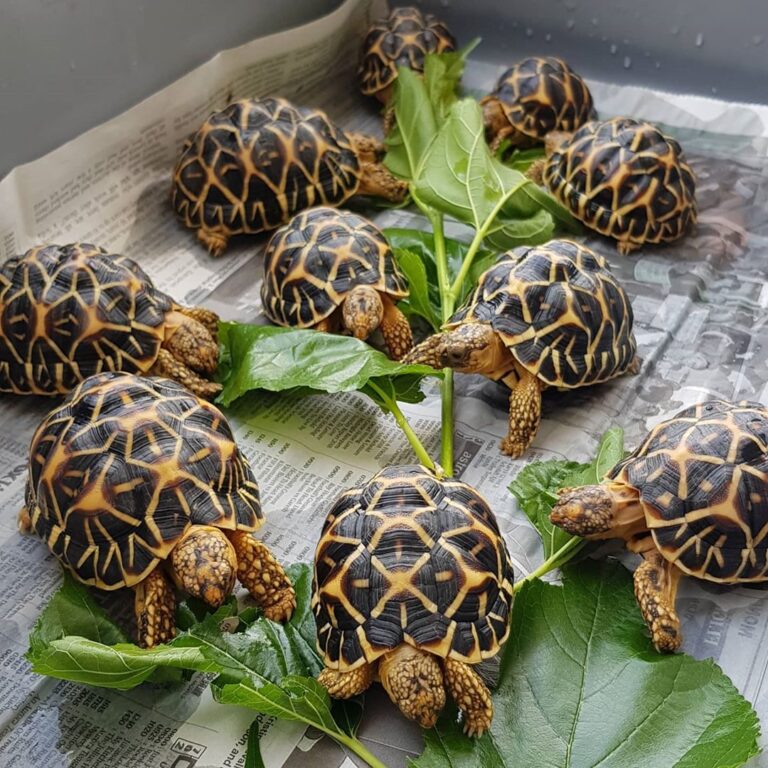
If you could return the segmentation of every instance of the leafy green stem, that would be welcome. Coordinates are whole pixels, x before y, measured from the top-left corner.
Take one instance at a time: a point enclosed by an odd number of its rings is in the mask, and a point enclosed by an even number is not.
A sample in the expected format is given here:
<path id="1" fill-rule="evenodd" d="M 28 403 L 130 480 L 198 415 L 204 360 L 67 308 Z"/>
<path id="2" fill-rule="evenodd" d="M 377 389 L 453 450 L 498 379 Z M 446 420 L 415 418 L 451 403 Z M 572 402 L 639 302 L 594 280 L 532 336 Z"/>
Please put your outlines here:
<path id="1" fill-rule="evenodd" d="M 441 306 L 441 317 L 443 324 L 452 316 L 456 300 L 451 289 L 444 231 L 444 215 L 425 205 L 414 195 L 415 202 L 432 224 Z M 453 474 L 454 409 L 454 378 L 452 369 L 446 367 L 443 371 L 443 379 L 441 385 L 441 466 L 450 478 Z"/>
<path id="2" fill-rule="evenodd" d="M 450 288 L 450 295 L 454 305 L 457 300 L 471 268 L 474 259 L 483 241 L 487 235 L 494 221 L 505 205 L 518 191 L 532 182 L 526 178 L 506 191 L 499 199 L 488 216 L 477 230 L 464 259 L 460 270 Z"/>
<path id="3" fill-rule="evenodd" d="M 560 549 L 555 552 L 538 567 L 524 578 L 515 583 L 512 591 L 514 595 L 527 583 L 540 578 L 547 573 L 555 569 L 560 567 L 575 556 L 579 550 L 581 550 L 586 543 L 585 539 L 574 537 L 565 543 Z"/>
<path id="4" fill-rule="evenodd" d="M 377 393 L 385 407 L 393 416 L 396 422 L 410 444 L 420 463 L 424 466 L 433 471 L 438 469 L 432 460 L 423 444 L 413 429 L 399 406 L 398 402 L 390 396 L 380 387 L 374 381 L 369 381 L 367 386 Z"/>
<path id="5" fill-rule="evenodd" d="M 326 732 L 333 738 L 343 744 L 352 752 L 368 764 L 372 768 L 387 768 L 386 764 L 381 761 L 374 755 L 356 738 L 337 732 L 334 733 Z"/>

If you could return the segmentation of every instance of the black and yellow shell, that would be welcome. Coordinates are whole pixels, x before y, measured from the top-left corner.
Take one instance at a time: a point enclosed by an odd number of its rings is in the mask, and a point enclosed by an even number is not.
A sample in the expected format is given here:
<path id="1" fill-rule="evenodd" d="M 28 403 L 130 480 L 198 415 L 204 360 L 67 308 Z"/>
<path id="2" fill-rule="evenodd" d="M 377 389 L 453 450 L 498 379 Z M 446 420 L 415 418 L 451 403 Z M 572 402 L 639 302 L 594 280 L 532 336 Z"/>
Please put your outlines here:
<path id="1" fill-rule="evenodd" d="M 554 240 L 541 246 L 517 248 L 505 254 L 479 278 L 478 286 L 465 305 L 446 324 L 449 329 L 466 322 L 488 323 L 499 335 L 516 360 L 528 371 L 549 385 L 570 388 L 606 381 L 627 371 L 635 358 L 636 344 L 633 332 L 633 311 L 626 292 L 610 271 L 603 257 L 576 243 L 564 240 Z"/>
<path id="2" fill-rule="evenodd" d="M 187 227 L 197 229 L 202 227 L 226 235 L 253 234 L 271 230 L 287 222 L 296 212 L 315 205 L 340 205 L 357 191 L 360 178 L 360 165 L 348 135 L 331 121 L 322 110 L 297 107 L 280 98 L 239 100 L 210 116 L 184 147 L 173 174 L 172 201 L 174 210 Z"/>
<path id="3" fill-rule="evenodd" d="M 590 122 L 577 131 L 572 138 L 552 151 L 544 166 L 543 179 L 553 195 L 587 226 L 619 241 L 620 249 L 625 252 L 647 243 L 666 243 L 680 238 L 696 220 L 695 178 L 677 141 L 663 134 L 650 123 L 622 117 L 607 121 Z"/>
<path id="4" fill-rule="evenodd" d="M 171 380 L 111 372 L 89 378 L 44 419 L 34 435 L 30 450 L 26 505 L 34 531 L 47 543 L 52 553 L 84 583 L 108 590 L 137 584 L 165 559 L 190 525 L 198 524 L 251 531 L 259 528 L 262 518 L 258 487 L 246 458 L 240 453 L 226 419 L 218 409 Z"/>
<path id="5" fill-rule="evenodd" d="M 427 54 L 448 52 L 456 50 L 456 41 L 445 25 L 431 14 L 424 14 L 416 7 L 395 8 L 388 17 L 376 21 L 369 30 L 364 42 L 362 59 L 358 71 L 362 93 L 366 95 L 378 94 L 391 86 L 397 77 L 399 67 L 406 67 L 420 73 L 424 71 L 424 59 Z"/>
<path id="6" fill-rule="evenodd" d="M 165 335 L 165 316 L 177 306 L 169 297 L 155 288 L 148 277 L 135 262 L 125 257 L 116 256 L 95 245 L 80 243 L 63 246 L 51 245 L 33 248 L 22 256 L 11 258 L 0 269 L 0 391 L 22 394 L 54 395 L 68 392 L 86 377 L 103 371 L 118 370 L 138 373 L 148 371 L 155 362 Z"/>
<path id="7" fill-rule="evenodd" d="M 762 581 L 768 578 L 768 408 L 757 403 L 714 400 L 690 407 L 656 426 L 637 449 L 609 473 L 609 478 L 626 484 L 638 490 L 649 529 L 661 554 L 690 575 L 716 582 Z"/>
<path id="8" fill-rule="evenodd" d="M 456 479 L 439 480 L 421 466 L 391 466 L 381 471 L 364 486 L 346 491 L 337 499 L 327 517 L 316 552 L 312 602 L 318 633 L 318 646 L 327 667 L 346 670 L 373 661 L 404 642 L 442 657 L 476 663 L 497 653 L 508 634 L 513 574 L 506 548 L 494 516 L 486 501 L 472 488 Z"/>
<path id="9" fill-rule="evenodd" d="M 592 96 L 584 80 L 564 61 L 555 57 L 529 57 L 507 70 L 501 75 L 493 92 L 482 101 L 497 100 L 512 127 L 518 132 L 535 140 L 543 140 L 548 133 L 555 131 L 573 132 L 595 117 L 595 113 Z"/>
<path id="10" fill-rule="evenodd" d="M 407 281 L 397 267 L 391 248 L 380 230 L 371 221 L 351 212 L 319 207 L 300 213 L 273 235 L 266 250 L 264 279 L 261 294 L 264 312 L 271 322 L 282 326 L 311 327 L 332 314 L 342 303 L 349 292 L 357 285 L 368 285 L 398 300 L 408 295 Z"/>

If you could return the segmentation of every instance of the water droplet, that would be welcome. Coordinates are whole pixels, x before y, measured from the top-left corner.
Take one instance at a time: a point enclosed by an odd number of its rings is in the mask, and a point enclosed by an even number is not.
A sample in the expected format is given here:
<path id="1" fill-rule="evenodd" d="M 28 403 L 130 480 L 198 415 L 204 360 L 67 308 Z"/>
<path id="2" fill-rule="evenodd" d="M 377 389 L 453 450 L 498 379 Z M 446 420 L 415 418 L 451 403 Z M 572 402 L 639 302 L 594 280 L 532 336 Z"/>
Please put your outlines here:
<path id="1" fill-rule="evenodd" d="M 568 19 L 566 23 L 566 25 L 567 29 L 572 30 L 574 29 L 576 23 L 574 19 Z"/>
<path id="2" fill-rule="evenodd" d="M 69 68 L 71 71 L 75 71 L 76 67 L 75 61 L 74 60 L 70 60 L 69 64 Z"/>
<path id="3" fill-rule="evenodd" d="M 654 62 L 654 66 L 656 69 L 660 69 L 661 67 L 661 63 L 660 61 L 656 61 Z"/>
<path id="4" fill-rule="evenodd" d="M 644 51 L 644 57 L 649 58 L 651 54 L 650 51 Z"/>
<path id="5" fill-rule="evenodd" d="M 671 29 L 671 33 L 676 36 L 678 36 L 679 35 L 681 31 L 681 27 L 679 26 L 673 26 Z"/>
<path id="6" fill-rule="evenodd" d="M 591 24 L 594 26 L 598 26 L 599 22 L 599 18 L 597 17 L 593 17 L 591 20 Z"/>
<path id="7" fill-rule="evenodd" d="M 699 32 L 696 37 L 695 39 L 695 43 L 696 47 L 702 47 L 704 43 L 704 37 L 703 33 Z"/>
<path id="8" fill-rule="evenodd" d="M 625 56 L 623 61 L 623 65 L 625 69 L 630 69 L 632 65 L 632 61 L 630 57 L 629 56 Z"/>
<path id="9" fill-rule="evenodd" d="M 534 31 L 531 27 L 527 27 L 525 31 L 525 35 L 530 38 L 534 35 Z"/>
<path id="10" fill-rule="evenodd" d="M 616 44 L 611 44 L 610 49 L 611 56 L 612 55 L 616 55 L 618 48 Z"/>
<path id="11" fill-rule="evenodd" d="M 602 37 L 601 35 L 601 41 L 605 43 L 606 42 L 608 41 L 608 37 L 607 35 L 603 35 Z"/>
<path id="12" fill-rule="evenodd" d="M 548 32 L 545 36 L 545 41 L 547 42 L 551 42 L 552 38 L 552 35 L 549 33 Z"/>
<path id="13" fill-rule="evenodd" d="M 519 24 L 520 23 L 516 20 L 513 20 L 512 25 L 513 28 L 518 28 Z"/>
<path id="14" fill-rule="evenodd" d="M 628 45 L 629 43 L 629 39 L 625 38 L 622 41 L 624 45 Z"/>
<path id="15" fill-rule="evenodd" d="M 765 38 L 761 35 L 754 35 L 752 39 L 752 41 L 753 45 L 758 46 L 762 44 L 764 42 Z"/>
<path id="16" fill-rule="evenodd" d="M 450 3 L 450 0 L 440 0 L 440 5 L 444 8 L 445 8 L 449 7 Z"/>
<path id="17" fill-rule="evenodd" d="M 713 94 L 717 94 L 718 92 L 718 88 L 713 86 L 711 89 L 711 91 Z"/>

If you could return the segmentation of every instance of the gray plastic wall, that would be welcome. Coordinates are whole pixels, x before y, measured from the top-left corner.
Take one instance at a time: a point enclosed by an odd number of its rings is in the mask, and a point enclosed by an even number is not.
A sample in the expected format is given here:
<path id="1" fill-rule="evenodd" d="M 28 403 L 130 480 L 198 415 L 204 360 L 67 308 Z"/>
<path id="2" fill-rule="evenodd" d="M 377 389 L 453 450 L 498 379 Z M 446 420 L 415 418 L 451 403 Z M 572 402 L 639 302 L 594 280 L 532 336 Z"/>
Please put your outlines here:
<path id="1" fill-rule="evenodd" d="M 16 165 L 33 159 L 126 109 L 222 50 L 326 14 L 340 4 L 339 0 L 51 0 L 0 0 L 0 178 Z M 519 3 L 500 0 L 430 0 L 419 5 L 444 17 L 464 42 L 479 34 L 484 38 L 480 57 L 510 63 L 530 53 L 555 53 L 569 59 L 583 74 L 617 82 L 645 83 L 672 90 L 693 92 L 725 99 L 768 102 L 768 0 L 528 0 Z"/>

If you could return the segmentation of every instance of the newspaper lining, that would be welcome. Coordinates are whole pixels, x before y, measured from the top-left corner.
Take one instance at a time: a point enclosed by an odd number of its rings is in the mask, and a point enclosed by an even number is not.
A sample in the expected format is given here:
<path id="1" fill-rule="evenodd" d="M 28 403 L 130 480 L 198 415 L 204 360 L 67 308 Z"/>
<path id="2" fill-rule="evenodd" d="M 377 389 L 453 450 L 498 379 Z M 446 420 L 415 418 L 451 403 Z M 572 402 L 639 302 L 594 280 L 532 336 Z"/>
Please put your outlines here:
<path id="1" fill-rule="evenodd" d="M 545 395 L 542 428 L 526 459 L 512 462 L 497 449 L 506 428 L 507 395 L 502 387 L 477 376 L 457 377 L 456 472 L 486 495 L 498 516 L 518 575 L 530 572 L 542 560 L 539 540 L 506 489 L 525 461 L 553 458 L 587 459 L 605 428 L 620 423 L 631 447 L 650 426 L 685 406 L 712 396 L 768 402 L 768 265 L 768 109 L 591 82 L 601 114 L 637 114 L 674 128 L 697 172 L 700 221 L 697 232 L 674 246 L 620 258 L 607 240 L 589 237 L 588 244 L 605 255 L 632 297 L 643 372 L 600 387 Z M 159 286 L 181 301 L 206 304 L 227 319 L 257 320 L 263 237 L 236 241 L 221 260 L 209 258 L 190 231 L 176 223 L 168 203 L 169 173 L 181 143 L 209 112 L 234 98 L 275 93 L 324 108 L 344 126 L 378 132 L 378 107 L 363 103 L 354 86 L 352 69 L 367 21 L 382 10 L 378 0 L 347 0 L 336 12 L 316 22 L 227 51 L 128 112 L 33 163 L 16 169 L 0 183 L 0 259 L 4 259 L 42 241 L 92 241 L 136 258 Z M 0 401 L 0 484 L 0 579 L 3 586 L 0 619 L 0 762 L 12 766 L 242 766 L 252 712 L 213 703 L 205 676 L 197 676 L 182 688 L 112 692 L 36 677 L 23 658 L 32 624 L 60 581 L 59 569 L 38 540 L 17 535 L 14 512 L 21 507 L 29 439 L 51 402 L 5 396 Z M 357 394 L 296 400 L 268 394 L 244 399 L 229 412 L 237 438 L 257 469 L 268 520 L 262 536 L 284 562 L 310 561 L 325 512 L 338 491 L 364 480 L 385 464 L 413 462 L 412 452 L 392 421 Z M 760 588 L 725 588 L 686 578 L 677 603 L 685 631 L 685 650 L 699 658 L 713 656 L 766 721 L 768 714 L 767 652 L 768 602 Z M 266 766 L 335 765 L 352 764 L 337 746 L 293 724 L 261 718 L 262 752 Z M 420 750 L 418 729 L 398 717 L 382 696 L 371 696 L 362 733 L 388 765 L 405 764 L 406 753 Z M 439 447 L 439 403 L 435 385 L 428 384 L 425 402 L 402 408 L 434 456 Z M 392 210 L 368 212 L 380 226 L 426 226 L 415 213 Z M 464 81 L 470 89 L 487 90 L 500 68 L 473 62 Z"/>

